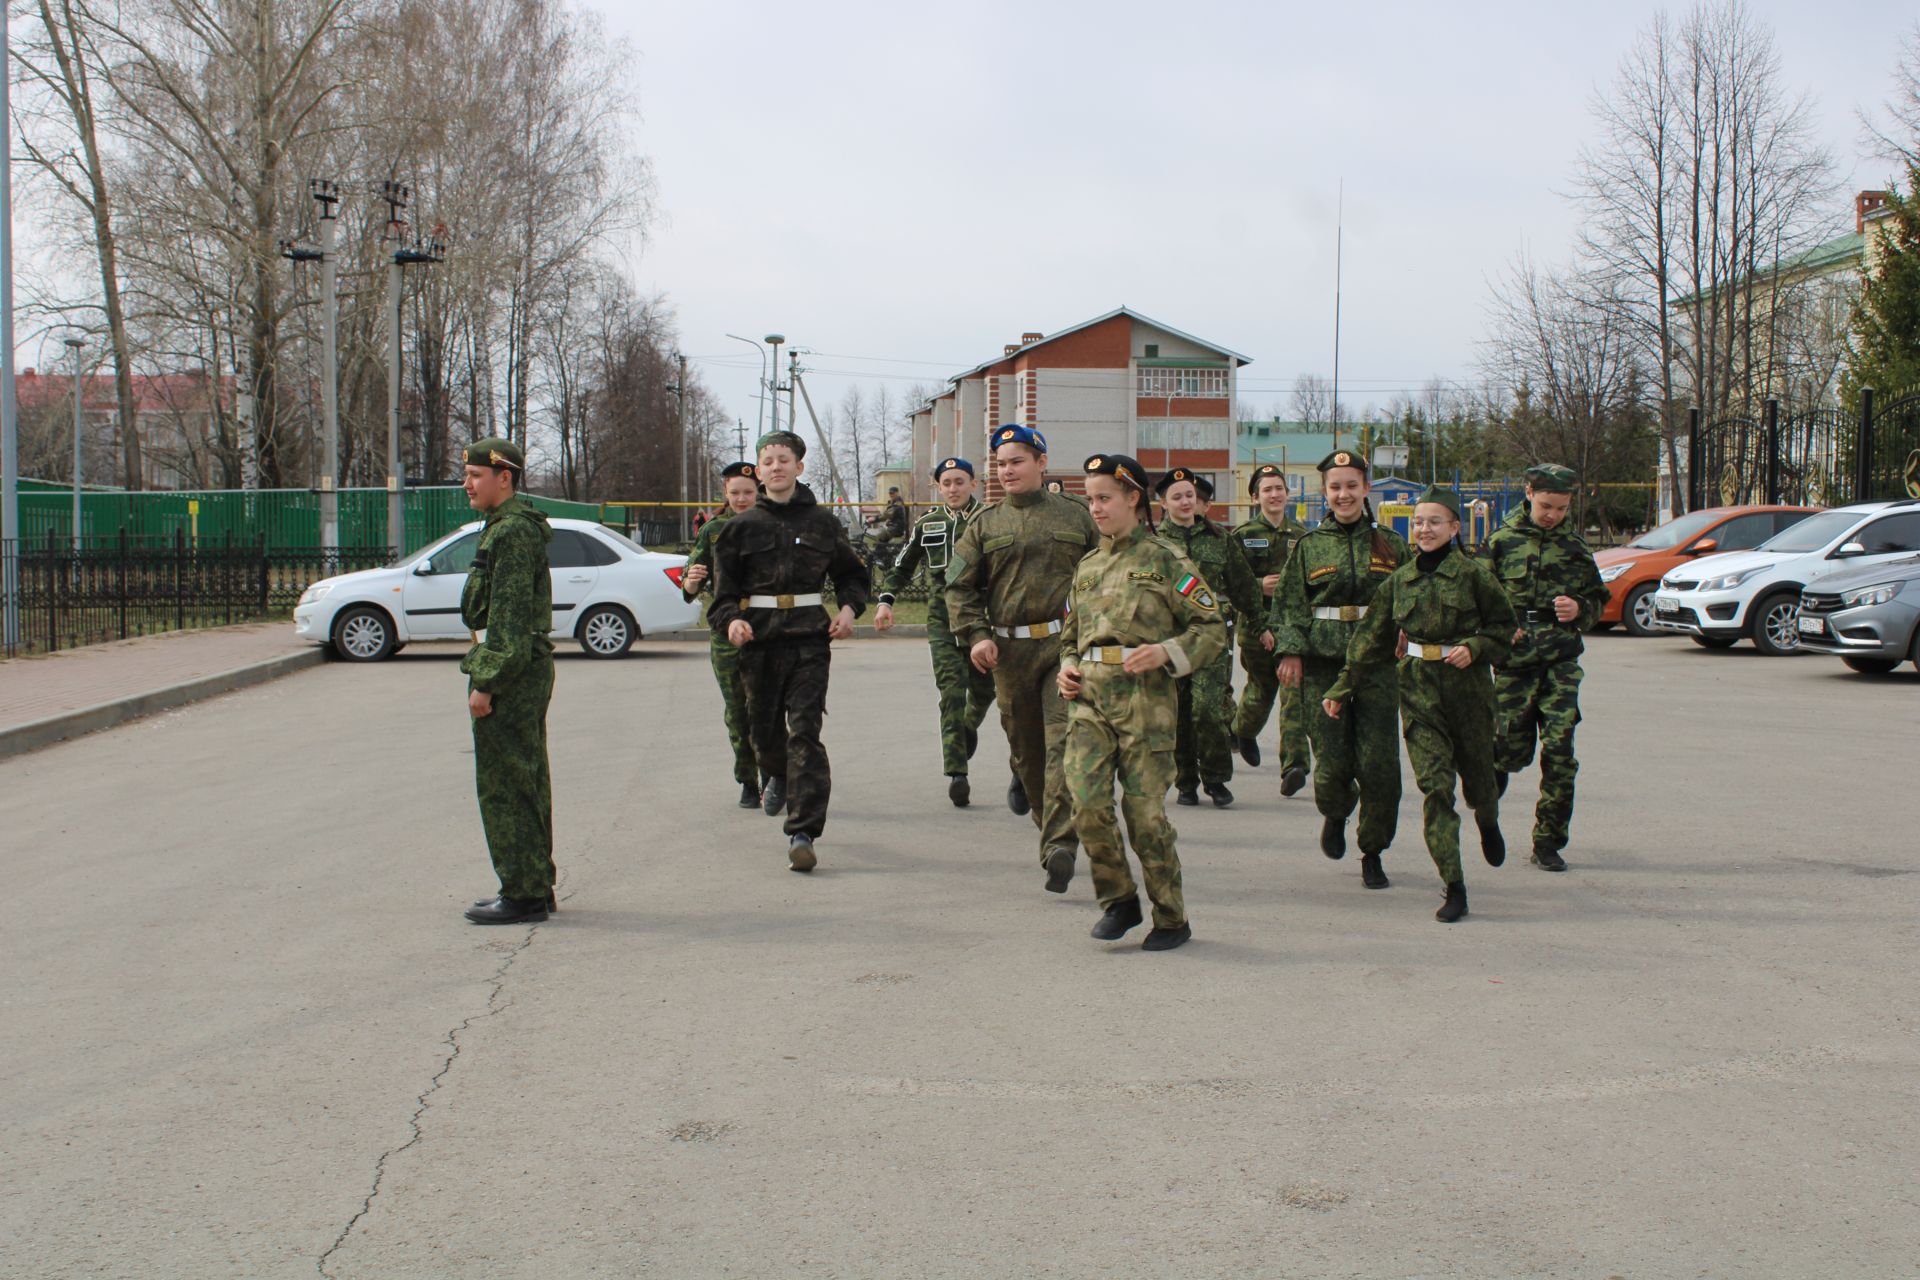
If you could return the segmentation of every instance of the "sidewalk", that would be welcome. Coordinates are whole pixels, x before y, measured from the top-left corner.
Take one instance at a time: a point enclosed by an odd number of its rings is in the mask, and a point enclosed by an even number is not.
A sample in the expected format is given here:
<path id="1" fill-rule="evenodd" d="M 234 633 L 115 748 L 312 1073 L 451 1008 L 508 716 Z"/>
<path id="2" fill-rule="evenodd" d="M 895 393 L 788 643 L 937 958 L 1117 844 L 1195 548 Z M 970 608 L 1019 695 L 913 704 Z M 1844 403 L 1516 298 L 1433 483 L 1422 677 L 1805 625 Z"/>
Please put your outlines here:
<path id="1" fill-rule="evenodd" d="M 0 662 L 0 758 L 25 751 L 273 678 L 323 662 L 323 650 L 294 636 L 291 622 L 283 619 L 207 630 L 179 632 L 91 646 Z"/>

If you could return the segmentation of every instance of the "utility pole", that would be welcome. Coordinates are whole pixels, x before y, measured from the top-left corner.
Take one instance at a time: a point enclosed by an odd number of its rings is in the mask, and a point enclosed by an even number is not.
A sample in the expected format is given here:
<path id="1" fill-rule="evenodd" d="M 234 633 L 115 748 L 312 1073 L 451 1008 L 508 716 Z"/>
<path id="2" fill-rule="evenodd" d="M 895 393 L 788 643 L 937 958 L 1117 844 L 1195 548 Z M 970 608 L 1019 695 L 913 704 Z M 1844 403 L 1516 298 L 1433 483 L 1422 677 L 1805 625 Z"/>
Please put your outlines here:
<path id="1" fill-rule="evenodd" d="M 688 422 L 687 359 L 683 352 L 675 352 L 678 371 L 678 382 L 674 388 L 678 402 L 679 460 L 680 465 L 679 484 L 679 508 L 680 540 L 685 543 L 690 539 L 688 509 L 686 504 L 689 500 L 688 479 L 688 449 L 687 430 Z"/>
<path id="2" fill-rule="evenodd" d="M 405 477 L 400 445 L 401 349 L 403 318 L 403 270 L 408 265 L 430 265 L 444 260 L 445 247 L 437 235 L 408 242 L 406 223 L 403 216 L 412 195 L 408 186 L 390 180 L 379 183 L 378 194 L 390 207 L 384 240 L 394 245 L 388 269 L 388 468 L 387 477 L 388 499 L 387 524 L 389 543 L 395 557 L 406 555 L 405 504 Z"/>
<path id="3" fill-rule="evenodd" d="M 322 552 L 337 552 L 339 547 L 338 499 L 337 484 L 339 456 L 338 419 L 337 291 L 336 257 L 338 184 L 324 179 L 311 179 L 308 184 L 310 193 L 319 206 L 318 216 L 320 247 L 316 250 L 287 239 L 281 242 L 281 256 L 295 262 L 319 262 L 322 276 L 323 350 L 322 410 L 324 433 L 322 465 L 318 477 Z"/>
<path id="4" fill-rule="evenodd" d="M 20 643 L 19 566 L 18 448 L 13 315 L 13 249 L 10 163 L 0 163 L 0 647 L 10 652 Z M 0 157 L 11 158 L 10 75 L 0 75 L 0 128 L 7 143 Z M 0 5 L 0 53 L 10 53 L 8 38 L 8 6 Z"/>
<path id="5" fill-rule="evenodd" d="M 771 432 L 780 430 L 779 413 L 779 348 L 785 341 L 784 334 L 774 333 L 766 335 L 764 341 L 772 347 L 772 358 L 769 377 L 769 395 L 772 418 Z"/>
<path id="6" fill-rule="evenodd" d="M 843 496 L 846 492 L 829 435 L 822 427 L 812 402 L 810 393 L 800 375 L 802 371 L 796 366 L 793 375 L 793 380 L 807 408 L 828 463 L 829 479 L 835 494 Z"/>
<path id="7" fill-rule="evenodd" d="M 736 418 L 737 456 L 743 460 L 746 456 L 746 434 L 743 419 Z"/>
<path id="8" fill-rule="evenodd" d="M 82 493 L 82 435 L 83 413 L 82 351 L 84 344 L 81 339 L 70 337 L 64 340 L 73 357 L 74 408 L 73 431 L 72 518 L 72 545 L 75 552 L 81 549 Z"/>

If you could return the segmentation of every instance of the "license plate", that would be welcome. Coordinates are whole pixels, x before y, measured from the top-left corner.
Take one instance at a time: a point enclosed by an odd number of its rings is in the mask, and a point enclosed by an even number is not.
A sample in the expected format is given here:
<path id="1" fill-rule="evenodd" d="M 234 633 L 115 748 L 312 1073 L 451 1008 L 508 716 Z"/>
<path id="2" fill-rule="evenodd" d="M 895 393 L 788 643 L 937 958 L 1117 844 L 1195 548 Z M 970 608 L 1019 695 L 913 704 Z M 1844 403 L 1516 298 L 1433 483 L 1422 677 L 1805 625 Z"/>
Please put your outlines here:
<path id="1" fill-rule="evenodd" d="M 1826 625 L 1823 618 L 1801 615 L 1797 622 L 1798 629 L 1801 634 L 1814 635 L 1822 635 L 1826 633 Z"/>
<path id="2" fill-rule="evenodd" d="M 1660 614 L 1670 614 L 1679 612 L 1680 606 L 1678 599 L 1670 596 L 1655 596 L 1655 611 Z"/>

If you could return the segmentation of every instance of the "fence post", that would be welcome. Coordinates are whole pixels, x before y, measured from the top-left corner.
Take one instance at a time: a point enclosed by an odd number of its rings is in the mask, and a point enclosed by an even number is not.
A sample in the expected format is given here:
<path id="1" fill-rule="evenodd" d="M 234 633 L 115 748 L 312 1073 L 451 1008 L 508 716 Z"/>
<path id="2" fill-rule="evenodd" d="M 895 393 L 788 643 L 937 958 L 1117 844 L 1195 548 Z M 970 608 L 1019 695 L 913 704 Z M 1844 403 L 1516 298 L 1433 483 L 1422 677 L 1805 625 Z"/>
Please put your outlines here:
<path id="1" fill-rule="evenodd" d="M 45 581 L 44 588 L 47 601 L 48 631 L 48 652 L 56 652 L 59 646 L 60 596 L 59 586 L 62 578 L 53 554 L 57 545 L 53 529 L 49 527 L 47 531 L 47 555 L 44 560 L 45 570 Z"/>
<path id="2" fill-rule="evenodd" d="M 1874 390 L 1870 387 L 1862 387 L 1861 392 L 1860 422 L 1858 428 L 1854 502 L 1872 501 L 1873 456 L 1874 450 L 1873 408 Z"/>
<path id="3" fill-rule="evenodd" d="M 1701 490 L 1699 482 L 1699 470 L 1703 457 L 1708 457 L 1704 442 L 1699 437 L 1699 405 L 1693 405 L 1686 412 L 1686 510 L 1699 510 Z"/>
<path id="4" fill-rule="evenodd" d="M 176 526 L 175 532 L 176 554 L 174 560 L 175 569 L 174 580 L 174 596 L 176 604 L 176 630 L 185 631 L 186 536 L 184 527 Z"/>
<path id="5" fill-rule="evenodd" d="M 1779 467 L 1781 447 L 1778 417 L 1778 399 L 1769 397 L 1765 402 L 1764 411 L 1766 459 L 1764 472 L 1766 501 L 1770 505 L 1779 503 Z"/>
<path id="6" fill-rule="evenodd" d="M 266 533 L 262 530 L 257 536 L 259 561 L 258 566 L 258 584 L 257 611 L 259 616 L 264 616 L 267 612 L 269 596 L 269 570 Z"/>

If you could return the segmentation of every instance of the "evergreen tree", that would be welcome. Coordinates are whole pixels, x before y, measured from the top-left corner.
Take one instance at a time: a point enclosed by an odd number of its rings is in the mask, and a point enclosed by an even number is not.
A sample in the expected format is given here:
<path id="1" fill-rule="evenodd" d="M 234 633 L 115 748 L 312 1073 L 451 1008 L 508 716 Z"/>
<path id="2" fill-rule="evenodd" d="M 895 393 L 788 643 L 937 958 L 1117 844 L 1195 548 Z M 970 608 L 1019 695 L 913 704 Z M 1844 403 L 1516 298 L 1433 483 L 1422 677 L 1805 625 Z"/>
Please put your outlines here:
<path id="1" fill-rule="evenodd" d="M 1920 387 L 1920 164 L 1910 166 L 1904 195 L 1897 190 L 1890 194 L 1887 213 L 1867 225 L 1867 237 L 1879 240 L 1877 255 L 1871 248 L 1867 259 L 1871 266 L 1855 314 L 1849 345 L 1849 366 L 1843 388 L 1848 401 L 1857 406 L 1860 388 L 1873 387 L 1880 396 Z"/>

